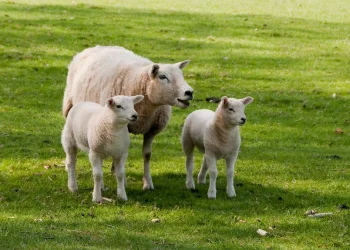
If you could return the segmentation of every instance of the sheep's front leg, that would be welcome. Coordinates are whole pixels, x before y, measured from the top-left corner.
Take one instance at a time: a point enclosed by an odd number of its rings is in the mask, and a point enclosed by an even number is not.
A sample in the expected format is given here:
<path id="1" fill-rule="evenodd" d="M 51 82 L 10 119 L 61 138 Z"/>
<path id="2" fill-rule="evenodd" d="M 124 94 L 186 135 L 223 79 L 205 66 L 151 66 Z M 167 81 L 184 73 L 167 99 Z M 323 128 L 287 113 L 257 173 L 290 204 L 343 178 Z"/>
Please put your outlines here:
<path id="1" fill-rule="evenodd" d="M 90 161 L 92 166 L 93 172 L 94 186 L 93 193 L 93 197 L 92 201 L 97 202 L 102 202 L 102 193 L 101 191 L 103 178 L 102 163 L 103 163 L 102 159 L 99 155 L 92 151 L 90 151 L 89 156 Z"/>
<path id="2" fill-rule="evenodd" d="M 68 187 L 71 192 L 76 192 L 78 189 L 77 182 L 75 174 L 76 170 L 76 165 L 77 149 L 75 148 L 69 148 L 71 149 L 67 149 L 66 155 L 65 168 L 67 172 L 68 176 Z"/>
<path id="3" fill-rule="evenodd" d="M 208 198 L 216 199 L 216 181 L 218 173 L 218 171 L 216 165 L 216 160 L 215 156 L 211 155 L 206 153 L 205 156 L 206 163 L 208 167 L 210 180 L 210 183 L 208 191 Z"/>
<path id="4" fill-rule="evenodd" d="M 151 153 L 152 149 L 152 144 L 154 137 L 154 135 L 152 134 L 146 134 L 144 135 L 143 146 L 143 152 L 142 152 L 144 160 L 144 167 L 143 186 L 143 190 L 153 190 L 154 188 L 151 175 L 150 168 Z"/>
<path id="5" fill-rule="evenodd" d="M 115 158 L 114 160 L 113 158 L 114 168 L 115 174 L 117 182 L 117 195 L 120 199 L 125 200 L 127 200 L 127 197 L 125 189 L 125 181 L 126 177 L 125 172 L 125 163 L 127 158 L 127 154 L 125 154 L 119 159 Z"/>
<path id="6" fill-rule="evenodd" d="M 235 155 L 226 159 L 226 165 L 227 183 L 226 192 L 229 197 L 233 197 L 236 196 L 235 190 L 234 187 L 234 167 L 237 156 Z"/>

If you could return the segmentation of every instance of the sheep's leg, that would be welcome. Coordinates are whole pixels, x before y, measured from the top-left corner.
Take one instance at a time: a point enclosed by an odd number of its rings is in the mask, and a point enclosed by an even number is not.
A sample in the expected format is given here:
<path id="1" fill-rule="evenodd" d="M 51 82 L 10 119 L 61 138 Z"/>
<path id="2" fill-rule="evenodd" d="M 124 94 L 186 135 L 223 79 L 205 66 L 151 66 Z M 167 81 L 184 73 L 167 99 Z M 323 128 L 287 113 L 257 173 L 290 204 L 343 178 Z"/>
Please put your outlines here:
<path id="1" fill-rule="evenodd" d="M 101 190 L 103 178 L 102 163 L 103 162 L 101 157 L 99 155 L 92 151 L 90 151 L 89 156 L 90 162 L 92 166 L 93 172 L 94 185 L 93 194 L 93 198 L 92 200 L 99 203 L 100 202 L 102 202 L 102 194 Z"/>
<path id="2" fill-rule="evenodd" d="M 208 166 L 210 181 L 210 183 L 208 191 L 208 198 L 216 199 L 216 181 L 218 173 L 218 171 L 216 165 L 216 158 L 212 155 L 210 155 L 206 153 L 205 155 L 205 159 L 206 163 Z"/>
<path id="3" fill-rule="evenodd" d="M 113 159 L 114 167 L 115 174 L 117 182 L 117 195 L 120 199 L 125 200 L 127 200 L 127 197 L 125 189 L 125 177 L 126 179 L 125 170 L 125 163 L 127 158 L 127 154 L 125 155 L 118 159 L 118 158 Z"/>
<path id="4" fill-rule="evenodd" d="M 66 153 L 65 168 L 67 172 L 68 176 L 68 187 L 71 192 L 76 192 L 78 189 L 75 172 L 76 172 L 76 164 L 77 152 L 77 148 L 75 147 L 67 147 L 69 148 L 65 148 Z"/>
<path id="5" fill-rule="evenodd" d="M 150 163 L 152 147 L 152 143 L 155 135 L 147 133 L 147 134 L 144 135 L 143 146 L 143 150 L 142 152 L 144 160 L 144 167 L 143 186 L 143 190 L 154 190 L 150 169 Z"/>
<path id="6" fill-rule="evenodd" d="M 230 157 L 226 159 L 226 167 L 227 181 L 227 185 L 226 190 L 227 194 L 229 197 L 233 197 L 236 196 L 235 190 L 234 187 L 234 167 L 236 159 L 236 155 L 231 157 Z"/>
<path id="7" fill-rule="evenodd" d="M 208 168 L 208 164 L 207 166 L 205 155 L 203 157 L 202 165 L 200 171 L 200 173 L 198 175 L 198 183 L 201 184 L 205 184 L 206 182 L 206 176 Z"/>
<path id="8" fill-rule="evenodd" d="M 183 135 L 182 138 L 182 144 L 183 150 L 186 156 L 186 187 L 189 189 L 195 189 L 195 185 L 193 177 L 194 157 L 193 153 L 194 149 L 194 145 L 192 141 L 187 136 Z"/>

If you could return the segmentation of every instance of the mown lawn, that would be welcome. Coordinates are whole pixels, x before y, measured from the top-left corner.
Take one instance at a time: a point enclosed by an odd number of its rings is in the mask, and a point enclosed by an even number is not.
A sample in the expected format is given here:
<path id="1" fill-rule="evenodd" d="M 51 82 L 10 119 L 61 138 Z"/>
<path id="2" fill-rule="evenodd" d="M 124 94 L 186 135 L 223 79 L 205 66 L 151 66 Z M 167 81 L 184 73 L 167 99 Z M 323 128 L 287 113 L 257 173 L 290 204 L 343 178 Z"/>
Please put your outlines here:
<path id="1" fill-rule="evenodd" d="M 0 249 L 350 249 L 349 224 L 349 209 L 338 209 L 339 205 L 350 205 L 350 36 L 350 3 L 346 1 L 307 0 L 283 1 L 274 0 L 258 1 L 169 1 L 77 1 L 23 0 L 0 2 Z M 123 46 L 156 62 L 170 63 L 190 59 L 191 63 L 184 69 L 185 80 L 195 89 L 195 98 L 190 108 L 183 110 L 174 107 L 172 118 L 166 130 L 157 137 L 153 145 L 152 172 L 155 191 L 142 191 L 142 137 L 132 135 L 127 168 L 127 202 L 116 200 L 115 179 L 109 172 L 111 160 L 105 162 L 105 184 L 107 188 L 102 195 L 113 200 L 98 206 L 91 201 L 92 179 L 90 165 L 85 154 L 79 153 L 77 173 L 79 193 L 69 194 L 63 163 L 65 156 L 60 143 L 60 135 L 64 122 L 61 109 L 68 64 L 77 52 L 97 44 Z M 198 186 L 198 192 L 191 192 L 185 188 L 185 160 L 180 143 L 181 128 L 185 117 L 194 110 L 204 108 L 215 109 L 217 104 L 205 102 L 206 97 L 220 97 L 224 95 L 231 97 L 253 96 L 256 100 L 246 108 L 247 124 L 241 129 L 242 145 L 235 170 L 236 198 L 227 198 L 225 193 L 226 181 L 223 161 L 219 162 L 218 192 L 216 200 L 208 200 L 206 196 L 208 185 Z M 309 218 L 303 214 L 309 210 L 334 213 L 323 218 Z M 199 170 L 202 156 L 196 152 L 196 176 Z M 264 237 L 256 233 L 257 229 L 267 230 L 268 235 Z M 151 219 L 160 219 L 158 224 Z"/>

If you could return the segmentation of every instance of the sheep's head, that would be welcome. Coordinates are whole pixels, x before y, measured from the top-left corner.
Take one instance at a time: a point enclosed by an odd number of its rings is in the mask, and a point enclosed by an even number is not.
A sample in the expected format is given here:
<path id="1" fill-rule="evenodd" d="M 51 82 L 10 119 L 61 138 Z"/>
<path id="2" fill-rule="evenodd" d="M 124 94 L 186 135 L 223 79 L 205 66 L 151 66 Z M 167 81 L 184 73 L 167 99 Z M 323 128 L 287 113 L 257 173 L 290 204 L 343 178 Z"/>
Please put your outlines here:
<path id="1" fill-rule="evenodd" d="M 245 106 L 253 102 L 254 98 L 250 97 L 246 97 L 241 99 L 229 98 L 225 96 L 221 98 L 221 102 L 219 108 L 221 109 L 224 120 L 230 125 L 240 125 L 240 126 L 244 125 L 246 121 L 246 117 L 244 112 L 245 108 Z"/>
<path id="2" fill-rule="evenodd" d="M 157 105 L 166 105 L 177 106 L 181 108 L 186 108 L 190 105 L 189 101 L 193 99 L 193 90 L 187 83 L 184 79 L 182 72 L 182 70 L 189 62 L 189 60 L 173 64 L 154 64 L 150 66 L 149 73 L 151 81 L 147 89 L 147 93 L 149 100 L 153 103 Z"/>
<path id="3" fill-rule="evenodd" d="M 144 96 L 143 95 L 131 96 L 118 95 L 107 99 L 106 102 L 106 106 L 112 110 L 116 115 L 118 124 L 119 123 L 131 123 L 136 121 L 138 117 L 138 113 L 136 112 L 133 105 L 143 100 Z"/>

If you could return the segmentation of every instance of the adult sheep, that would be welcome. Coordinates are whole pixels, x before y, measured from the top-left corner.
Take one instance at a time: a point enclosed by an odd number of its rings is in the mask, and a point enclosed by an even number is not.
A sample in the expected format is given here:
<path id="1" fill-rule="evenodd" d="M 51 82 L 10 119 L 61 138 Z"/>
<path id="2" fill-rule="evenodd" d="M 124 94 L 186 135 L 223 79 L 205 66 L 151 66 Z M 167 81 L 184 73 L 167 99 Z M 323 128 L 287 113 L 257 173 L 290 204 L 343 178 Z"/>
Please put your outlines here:
<path id="1" fill-rule="evenodd" d="M 63 102 L 63 114 L 66 118 L 73 105 L 83 101 L 90 101 L 103 104 L 108 97 L 118 95 L 125 95 L 129 96 L 144 95 L 144 100 L 135 105 L 135 109 L 139 116 L 138 121 L 128 126 L 129 132 L 135 134 L 143 134 L 143 147 L 142 152 L 144 164 L 143 189 L 154 189 L 150 171 L 150 163 L 153 138 L 166 127 L 171 115 L 171 107 L 176 106 L 184 109 L 190 105 L 189 100 L 193 100 L 193 90 L 183 78 L 182 70 L 189 62 L 188 60 L 172 64 L 166 64 L 154 63 L 148 59 L 141 57 L 122 47 L 114 46 L 98 46 L 86 49 L 76 55 L 73 59 L 68 68 L 67 84 L 65 90 Z M 113 161 L 113 168 L 115 164 Z"/>

